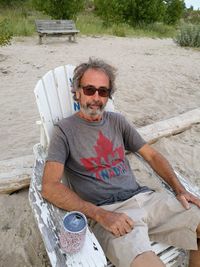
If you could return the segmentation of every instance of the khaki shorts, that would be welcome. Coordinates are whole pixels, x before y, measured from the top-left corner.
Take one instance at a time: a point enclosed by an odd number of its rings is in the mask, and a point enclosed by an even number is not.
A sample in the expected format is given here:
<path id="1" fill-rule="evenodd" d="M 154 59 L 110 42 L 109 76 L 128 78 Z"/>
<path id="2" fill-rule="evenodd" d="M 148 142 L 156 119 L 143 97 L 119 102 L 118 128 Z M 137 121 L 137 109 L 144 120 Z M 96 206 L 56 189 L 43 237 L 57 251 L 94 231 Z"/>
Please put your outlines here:
<path id="1" fill-rule="evenodd" d="M 197 250 L 197 236 L 196 231 L 197 227 L 200 222 L 200 209 L 193 204 L 189 210 L 184 209 L 178 200 L 170 194 L 165 192 L 152 192 L 141 193 L 123 202 L 120 202 L 109 205 L 101 206 L 106 210 L 125 213 L 134 220 L 135 224 L 134 229 L 129 233 L 121 237 L 117 238 L 97 223 L 92 226 L 92 228 L 106 255 L 115 266 L 122 267 L 129 267 L 136 256 L 146 251 L 151 251 L 150 240 L 161 242 L 188 250 Z"/>

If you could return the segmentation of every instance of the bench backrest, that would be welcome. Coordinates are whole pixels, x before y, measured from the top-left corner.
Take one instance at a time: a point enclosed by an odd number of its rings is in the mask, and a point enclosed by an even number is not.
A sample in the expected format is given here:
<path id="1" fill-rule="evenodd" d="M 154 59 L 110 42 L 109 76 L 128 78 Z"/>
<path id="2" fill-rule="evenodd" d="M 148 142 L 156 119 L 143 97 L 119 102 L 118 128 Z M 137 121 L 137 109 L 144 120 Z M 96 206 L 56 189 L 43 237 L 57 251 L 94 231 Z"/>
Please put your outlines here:
<path id="1" fill-rule="evenodd" d="M 46 138 L 48 144 L 50 140 L 55 123 L 62 119 L 67 117 L 73 114 L 78 111 L 79 111 L 80 107 L 79 103 L 73 99 L 73 94 L 71 93 L 71 89 L 73 74 L 75 67 L 71 65 L 64 65 L 66 66 L 61 66 L 47 72 L 37 83 L 34 91 L 38 108 L 40 115 Z M 114 107 L 113 100 L 109 99 L 105 110 L 114 111 Z"/>
<path id="2" fill-rule="evenodd" d="M 35 24 L 36 24 L 37 31 L 52 30 L 76 30 L 75 24 L 73 20 L 35 20 Z"/>

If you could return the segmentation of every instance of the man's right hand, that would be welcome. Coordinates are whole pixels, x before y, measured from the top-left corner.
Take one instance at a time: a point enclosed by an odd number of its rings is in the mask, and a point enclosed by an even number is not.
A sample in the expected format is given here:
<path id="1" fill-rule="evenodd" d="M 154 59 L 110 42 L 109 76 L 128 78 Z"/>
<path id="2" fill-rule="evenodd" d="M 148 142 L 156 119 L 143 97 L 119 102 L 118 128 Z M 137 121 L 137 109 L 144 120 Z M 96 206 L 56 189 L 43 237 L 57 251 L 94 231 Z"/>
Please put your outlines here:
<path id="1" fill-rule="evenodd" d="M 99 212 L 97 221 L 107 230 L 117 237 L 122 236 L 130 232 L 131 232 L 134 227 L 134 222 L 129 216 L 124 213 L 120 213 L 108 211 L 101 209 L 101 211 Z"/>
<path id="2" fill-rule="evenodd" d="M 50 202 L 62 209 L 70 211 L 76 210 L 82 212 L 88 217 L 96 221 L 102 225 L 105 229 L 109 231 L 117 237 L 122 236 L 129 232 L 133 229 L 134 223 L 132 219 L 123 213 L 111 212 L 104 209 L 82 199 L 74 192 L 62 183 L 61 184 L 61 179 L 64 169 L 64 165 L 60 163 L 48 161 L 45 166 L 43 177 L 42 188 L 42 196 Z"/>

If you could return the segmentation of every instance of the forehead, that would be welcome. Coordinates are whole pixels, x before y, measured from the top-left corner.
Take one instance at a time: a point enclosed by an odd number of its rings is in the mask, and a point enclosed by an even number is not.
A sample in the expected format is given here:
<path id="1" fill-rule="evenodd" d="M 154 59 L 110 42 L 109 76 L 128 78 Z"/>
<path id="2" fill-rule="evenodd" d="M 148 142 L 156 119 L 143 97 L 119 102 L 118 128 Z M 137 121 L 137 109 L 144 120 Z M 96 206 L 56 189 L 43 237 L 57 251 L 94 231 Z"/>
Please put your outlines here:
<path id="1" fill-rule="evenodd" d="M 101 70 L 97 69 L 88 69 L 84 74 L 81 79 L 81 84 L 86 85 L 86 84 L 102 86 L 109 86 L 109 78 L 105 72 Z"/>

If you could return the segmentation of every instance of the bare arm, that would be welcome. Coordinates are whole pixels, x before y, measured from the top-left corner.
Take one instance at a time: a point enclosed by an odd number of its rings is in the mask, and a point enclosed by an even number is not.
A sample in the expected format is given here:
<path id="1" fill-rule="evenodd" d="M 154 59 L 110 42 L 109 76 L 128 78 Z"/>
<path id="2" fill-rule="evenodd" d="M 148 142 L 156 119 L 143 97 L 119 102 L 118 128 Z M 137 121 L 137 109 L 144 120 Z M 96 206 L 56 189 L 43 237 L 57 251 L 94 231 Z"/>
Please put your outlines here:
<path id="1" fill-rule="evenodd" d="M 189 202 L 191 202 L 195 204 L 200 207 L 200 201 L 199 199 L 188 192 L 186 190 L 180 182 L 176 176 L 176 175 L 173 170 L 173 169 L 165 157 L 163 156 L 157 151 L 147 144 L 146 144 L 138 151 L 139 153 L 149 164 L 158 174 L 161 177 L 170 185 L 176 194 L 177 199 L 181 202 L 183 206 L 187 209 L 189 208 Z"/>
<path id="2" fill-rule="evenodd" d="M 70 211 L 75 210 L 79 211 L 83 213 L 88 217 L 100 223 L 103 227 L 117 236 L 122 235 L 126 233 L 131 231 L 133 226 L 133 222 L 126 214 L 109 212 L 105 210 L 100 207 L 98 207 L 93 204 L 82 199 L 74 192 L 65 185 L 61 183 L 61 178 L 63 174 L 64 170 L 64 165 L 60 163 L 56 162 L 50 162 L 50 161 L 46 163 L 43 176 L 42 183 L 42 196 L 49 201 L 60 208 Z"/>

